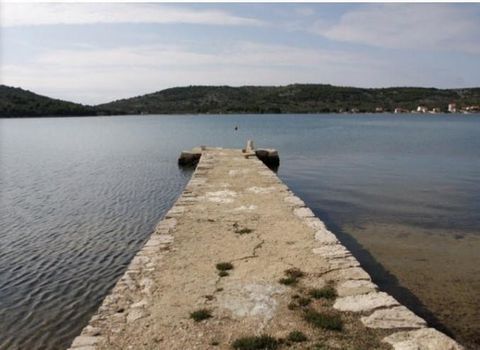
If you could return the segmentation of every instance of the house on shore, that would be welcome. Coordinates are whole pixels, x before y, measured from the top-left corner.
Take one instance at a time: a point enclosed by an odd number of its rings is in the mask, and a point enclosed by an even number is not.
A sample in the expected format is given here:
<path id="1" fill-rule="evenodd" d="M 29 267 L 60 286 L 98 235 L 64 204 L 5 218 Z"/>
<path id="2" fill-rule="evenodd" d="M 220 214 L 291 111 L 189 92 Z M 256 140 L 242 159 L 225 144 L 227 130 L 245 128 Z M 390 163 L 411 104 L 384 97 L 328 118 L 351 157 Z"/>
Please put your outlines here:
<path id="1" fill-rule="evenodd" d="M 472 106 L 468 106 L 464 108 L 465 110 L 466 111 L 471 113 L 475 113 L 480 112 L 480 106 L 476 105 Z"/>
<path id="2" fill-rule="evenodd" d="M 411 112 L 407 109 L 399 107 L 398 107 L 394 109 L 394 113 L 396 114 L 403 113 L 407 113 Z"/>
<path id="3" fill-rule="evenodd" d="M 428 107 L 424 106 L 418 106 L 416 111 L 419 113 L 427 113 L 428 111 Z"/>

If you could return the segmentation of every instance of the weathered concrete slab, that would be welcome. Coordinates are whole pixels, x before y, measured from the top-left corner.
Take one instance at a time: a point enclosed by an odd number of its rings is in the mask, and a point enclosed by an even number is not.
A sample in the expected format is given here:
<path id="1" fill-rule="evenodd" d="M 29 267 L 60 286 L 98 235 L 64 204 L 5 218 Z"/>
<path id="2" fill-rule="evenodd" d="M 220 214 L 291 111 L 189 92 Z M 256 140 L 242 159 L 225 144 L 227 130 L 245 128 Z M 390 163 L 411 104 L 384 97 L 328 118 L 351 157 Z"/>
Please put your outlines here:
<path id="1" fill-rule="evenodd" d="M 426 326 L 426 322 L 421 318 L 417 316 L 407 308 L 403 306 L 398 306 L 387 309 L 383 309 L 374 311 L 371 315 L 361 318 L 362 323 L 366 326 L 370 328 L 395 329 L 396 328 L 400 329 L 401 328 L 421 328 Z"/>
<path id="2" fill-rule="evenodd" d="M 366 280 L 346 280 L 337 284 L 337 292 L 338 296 L 342 297 L 356 295 L 365 294 L 377 291 L 378 287 L 370 281 Z"/>
<path id="3" fill-rule="evenodd" d="M 256 282 L 244 284 L 237 282 L 225 285 L 224 289 L 225 293 L 221 293 L 218 299 L 219 305 L 231 311 L 233 317 L 242 319 L 246 317 L 256 317 L 260 318 L 264 321 L 269 320 L 274 317 L 278 303 L 275 296 L 286 292 L 286 288 L 276 283 L 272 284 L 263 282 Z"/>
<path id="4" fill-rule="evenodd" d="M 369 275 L 360 267 L 352 267 L 350 268 L 338 269 L 334 269 L 331 271 L 326 273 L 324 276 L 327 280 L 337 281 L 339 282 L 351 280 L 365 280 L 370 281 L 371 279 Z"/>
<path id="5" fill-rule="evenodd" d="M 437 330 L 430 328 L 426 328 L 424 329 L 395 333 L 385 338 L 384 341 L 392 345 L 395 350 L 460 350 L 465 349 L 452 339 Z"/>
<path id="6" fill-rule="evenodd" d="M 358 312 L 367 312 L 372 311 L 379 308 L 386 308 L 394 306 L 398 306 L 399 304 L 395 299 L 386 293 L 382 292 L 373 292 L 371 293 L 358 295 L 354 295 L 343 297 L 337 299 L 334 304 L 334 308 L 341 311 Z"/>

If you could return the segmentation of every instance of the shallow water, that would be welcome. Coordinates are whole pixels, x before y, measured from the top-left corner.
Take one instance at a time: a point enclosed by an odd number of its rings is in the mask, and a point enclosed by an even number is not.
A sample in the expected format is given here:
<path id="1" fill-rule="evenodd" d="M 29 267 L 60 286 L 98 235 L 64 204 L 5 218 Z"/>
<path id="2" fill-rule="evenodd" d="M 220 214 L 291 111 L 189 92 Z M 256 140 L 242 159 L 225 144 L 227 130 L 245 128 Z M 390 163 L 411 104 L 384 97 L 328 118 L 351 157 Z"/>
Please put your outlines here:
<path id="1" fill-rule="evenodd" d="M 279 175 L 354 251 L 378 283 L 434 323 L 473 347 L 480 343 L 480 330 L 478 325 L 480 285 L 478 270 L 480 241 L 480 117 L 443 115 L 430 116 L 408 115 L 284 115 L 276 116 L 137 116 L 93 118 L 0 119 L 0 349 L 64 349 L 87 321 L 157 222 L 179 194 L 191 174 L 176 167 L 176 159 L 181 150 L 202 144 L 241 148 L 247 138 L 253 138 L 258 146 L 278 148 L 281 159 Z M 439 266 L 444 261 L 449 267 Z"/>

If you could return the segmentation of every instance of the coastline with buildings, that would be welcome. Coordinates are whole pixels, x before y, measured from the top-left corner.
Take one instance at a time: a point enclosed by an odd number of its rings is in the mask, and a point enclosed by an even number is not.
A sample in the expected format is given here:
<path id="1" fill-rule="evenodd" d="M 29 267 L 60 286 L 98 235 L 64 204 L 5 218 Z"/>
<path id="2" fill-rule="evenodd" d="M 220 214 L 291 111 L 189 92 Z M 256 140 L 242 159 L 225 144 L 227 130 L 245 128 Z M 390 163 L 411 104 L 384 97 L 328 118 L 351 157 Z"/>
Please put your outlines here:
<path id="1" fill-rule="evenodd" d="M 467 114 L 480 113 L 480 105 L 474 105 L 464 106 L 457 108 L 457 103 L 449 103 L 447 108 L 435 107 L 429 109 L 426 105 L 419 105 L 416 110 L 409 110 L 404 108 L 398 107 L 393 110 L 395 114 L 401 113 L 422 114 L 433 114 L 444 113 L 463 114 Z M 383 108 L 380 107 L 376 108 L 383 112 Z"/>

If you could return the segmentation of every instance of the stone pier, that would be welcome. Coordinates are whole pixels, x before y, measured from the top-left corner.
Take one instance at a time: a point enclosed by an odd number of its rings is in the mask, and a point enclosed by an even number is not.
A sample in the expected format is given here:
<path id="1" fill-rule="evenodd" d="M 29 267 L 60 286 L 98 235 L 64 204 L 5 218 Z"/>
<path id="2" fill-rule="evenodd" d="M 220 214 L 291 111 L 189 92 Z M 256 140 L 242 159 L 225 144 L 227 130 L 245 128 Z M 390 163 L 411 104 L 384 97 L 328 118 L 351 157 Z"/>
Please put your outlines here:
<path id="1" fill-rule="evenodd" d="M 377 287 L 352 255 L 299 198 L 295 196 L 277 176 L 255 156 L 248 157 L 240 150 L 203 147 L 187 156 L 194 160 L 200 154 L 196 170 L 182 194 L 155 229 L 150 238 L 137 254 L 89 323 L 71 345 L 71 350 L 130 349 L 241 349 L 347 349 L 448 350 L 463 349 L 454 340 L 428 326 L 426 322 Z"/>

